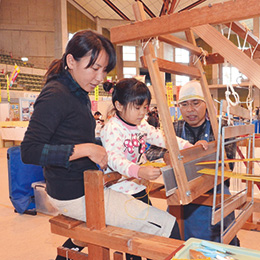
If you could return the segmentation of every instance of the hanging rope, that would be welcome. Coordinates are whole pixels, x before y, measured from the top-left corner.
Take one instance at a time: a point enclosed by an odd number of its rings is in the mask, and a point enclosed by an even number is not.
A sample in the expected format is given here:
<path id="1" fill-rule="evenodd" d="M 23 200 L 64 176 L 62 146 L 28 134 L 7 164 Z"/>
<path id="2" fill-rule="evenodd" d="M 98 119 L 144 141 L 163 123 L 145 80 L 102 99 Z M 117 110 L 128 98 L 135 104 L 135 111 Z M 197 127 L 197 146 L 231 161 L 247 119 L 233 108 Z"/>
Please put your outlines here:
<path id="1" fill-rule="evenodd" d="M 248 95 L 246 101 L 247 108 L 249 109 L 250 113 L 250 123 L 252 123 L 253 119 L 253 107 L 252 105 L 254 100 L 253 97 L 252 84 L 250 84 L 248 88 Z"/>
<path id="2" fill-rule="evenodd" d="M 144 51 L 146 47 L 151 40 L 153 38 L 149 38 L 147 42 L 146 40 L 145 44 L 143 40 L 141 43 L 142 43 L 142 51 Z"/>
<path id="3" fill-rule="evenodd" d="M 204 66 L 207 65 L 206 61 L 206 57 L 208 54 L 208 52 L 202 48 L 200 47 L 201 52 L 200 56 L 196 57 L 198 58 L 193 62 L 194 66 L 198 61 L 198 60 L 202 59 L 203 64 Z"/>
<path id="4" fill-rule="evenodd" d="M 141 44 L 142 42 L 142 49 L 143 53 L 144 51 L 150 41 L 153 45 L 155 50 L 155 56 L 157 56 L 157 51 L 160 47 L 159 46 L 159 42 L 158 37 L 153 38 L 151 37 L 144 43 L 142 40 Z"/>
<path id="5" fill-rule="evenodd" d="M 251 53 L 251 59 L 253 59 L 254 54 L 260 42 L 260 39 L 258 39 L 257 43 L 252 52 Z"/>
<path id="6" fill-rule="evenodd" d="M 228 32 L 228 36 L 227 38 L 229 41 L 230 38 L 232 26 L 232 22 L 231 21 Z"/>
<path id="7" fill-rule="evenodd" d="M 241 45 L 240 40 L 238 35 L 236 33 L 238 45 L 239 50 L 240 48 L 241 50 Z"/>
<path id="8" fill-rule="evenodd" d="M 238 93 L 236 92 L 231 84 L 228 84 L 227 87 L 227 89 L 225 93 L 226 101 L 227 99 L 228 104 L 232 104 L 230 105 L 235 106 L 239 104 L 240 100 Z M 233 98 L 234 96 L 235 101 L 234 102 L 230 99 L 230 95 L 232 94 Z"/>
<path id="9" fill-rule="evenodd" d="M 228 125 L 232 124 L 231 123 L 230 106 L 230 105 L 234 106 L 238 105 L 240 101 L 238 93 L 236 92 L 231 84 L 227 84 L 227 90 L 225 92 L 225 96 L 227 103 L 227 109 L 228 121 Z M 230 95 L 232 95 L 233 96 L 235 101 L 234 102 L 230 99 Z"/>
<path id="10" fill-rule="evenodd" d="M 245 50 L 245 46 L 247 41 L 248 33 L 249 35 L 249 29 L 248 31 L 247 29 L 246 34 L 243 45 L 242 50 L 243 52 Z"/>
<path id="11" fill-rule="evenodd" d="M 159 42 L 158 37 L 156 37 L 152 39 L 152 43 L 154 47 L 155 52 L 155 56 L 159 56 L 157 54 L 157 50 L 159 50 L 160 46 L 159 47 Z"/>

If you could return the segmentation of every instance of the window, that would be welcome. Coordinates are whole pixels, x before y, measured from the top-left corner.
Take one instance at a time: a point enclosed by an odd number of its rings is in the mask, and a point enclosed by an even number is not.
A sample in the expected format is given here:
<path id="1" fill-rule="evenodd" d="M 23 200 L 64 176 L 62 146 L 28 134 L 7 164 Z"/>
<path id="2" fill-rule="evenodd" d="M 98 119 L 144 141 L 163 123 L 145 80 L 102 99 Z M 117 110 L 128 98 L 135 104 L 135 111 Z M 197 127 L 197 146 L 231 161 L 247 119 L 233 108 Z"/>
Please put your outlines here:
<path id="1" fill-rule="evenodd" d="M 185 63 L 189 63 L 189 51 L 179 48 L 175 48 L 175 62 Z"/>
<path id="2" fill-rule="evenodd" d="M 240 84 L 241 82 L 241 80 L 247 79 L 247 77 L 241 73 L 239 71 L 236 67 L 234 67 L 229 64 L 228 66 L 223 66 L 222 70 L 223 74 L 222 80 L 223 82 L 223 84 Z"/>
<path id="3" fill-rule="evenodd" d="M 131 77 L 136 76 L 137 72 L 137 71 L 136 67 L 124 67 L 123 69 L 123 73 L 125 78 L 133 78 Z"/>
<path id="4" fill-rule="evenodd" d="M 134 46 L 123 46 L 123 61 L 136 61 L 136 47 Z"/>

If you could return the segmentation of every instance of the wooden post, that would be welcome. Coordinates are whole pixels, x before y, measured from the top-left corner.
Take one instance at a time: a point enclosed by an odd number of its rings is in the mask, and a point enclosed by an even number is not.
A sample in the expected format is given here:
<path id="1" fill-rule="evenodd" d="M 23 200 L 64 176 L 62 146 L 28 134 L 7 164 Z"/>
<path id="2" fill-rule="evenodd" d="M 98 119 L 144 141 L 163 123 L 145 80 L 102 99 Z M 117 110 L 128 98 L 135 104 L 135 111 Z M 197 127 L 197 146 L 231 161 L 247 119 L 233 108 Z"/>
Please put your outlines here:
<path id="1" fill-rule="evenodd" d="M 169 109 L 168 110 L 167 103 L 164 88 L 163 82 L 161 77 L 157 59 L 156 58 L 153 46 L 151 43 L 148 43 L 143 51 L 144 51 L 144 56 L 146 60 L 149 71 L 151 78 L 153 88 L 157 102 L 163 127 L 167 142 L 167 148 L 170 154 L 170 161 L 175 173 L 176 180 L 178 185 L 179 193 L 180 197 L 179 198 L 180 204 L 189 204 L 192 200 L 192 196 L 188 186 L 187 175 L 186 177 L 184 166 L 181 155 L 179 150 L 176 136 L 172 122 Z M 143 21 L 146 19 L 144 10 L 140 2 L 135 2 L 133 6 L 135 17 L 137 21 Z"/>
<path id="2" fill-rule="evenodd" d="M 103 177 L 103 172 L 94 170 L 84 171 L 85 198 L 86 210 L 87 223 L 86 224 L 88 228 L 93 229 L 101 230 L 106 227 L 105 220 L 104 198 Z M 109 259 L 109 249 L 98 246 L 92 244 L 88 244 L 89 260 L 94 260 L 98 259 L 102 260 Z"/>

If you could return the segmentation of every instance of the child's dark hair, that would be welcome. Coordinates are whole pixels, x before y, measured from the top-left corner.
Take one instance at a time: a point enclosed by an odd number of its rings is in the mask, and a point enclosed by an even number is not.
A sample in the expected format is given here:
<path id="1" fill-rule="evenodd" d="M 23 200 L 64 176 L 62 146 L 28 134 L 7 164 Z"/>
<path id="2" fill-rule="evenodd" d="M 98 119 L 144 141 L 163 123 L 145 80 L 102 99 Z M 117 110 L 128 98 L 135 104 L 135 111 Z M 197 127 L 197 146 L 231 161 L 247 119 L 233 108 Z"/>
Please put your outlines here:
<path id="1" fill-rule="evenodd" d="M 116 55 L 115 50 L 112 43 L 106 38 L 102 35 L 90 30 L 83 30 L 74 34 L 72 38 L 68 43 L 64 54 L 62 58 L 57 60 L 54 60 L 51 64 L 45 76 L 46 83 L 53 78 L 58 76 L 62 71 L 66 70 L 67 66 L 66 58 L 68 54 L 71 54 L 76 61 L 78 61 L 87 54 L 89 53 L 90 57 L 90 61 L 87 67 L 91 67 L 96 61 L 101 51 L 104 50 L 108 55 L 109 59 L 108 64 L 106 68 L 107 73 L 111 71 L 115 67 L 116 63 Z"/>
<path id="2" fill-rule="evenodd" d="M 97 111 L 94 113 L 94 116 L 101 116 L 102 115 L 101 112 Z"/>
<path id="3" fill-rule="evenodd" d="M 134 78 L 125 78 L 116 83 L 106 82 L 102 85 L 105 91 L 110 91 L 111 88 L 114 88 L 112 95 L 112 102 L 115 108 L 115 102 L 117 101 L 122 105 L 125 107 L 130 103 L 136 105 L 142 105 L 146 99 L 148 103 L 148 105 L 150 105 L 151 99 L 151 94 L 149 88 L 142 82 Z"/>

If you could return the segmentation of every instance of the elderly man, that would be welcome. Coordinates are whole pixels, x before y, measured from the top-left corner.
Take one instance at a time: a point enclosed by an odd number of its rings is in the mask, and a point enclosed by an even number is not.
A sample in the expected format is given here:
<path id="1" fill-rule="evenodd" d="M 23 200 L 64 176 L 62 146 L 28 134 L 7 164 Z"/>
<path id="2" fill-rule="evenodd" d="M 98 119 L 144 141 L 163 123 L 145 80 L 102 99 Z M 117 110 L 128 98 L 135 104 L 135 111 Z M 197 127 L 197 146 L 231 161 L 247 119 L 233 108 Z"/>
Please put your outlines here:
<path id="1" fill-rule="evenodd" d="M 208 142 L 213 141 L 214 137 L 210 122 L 207 113 L 207 109 L 200 83 L 197 81 L 193 80 L 182 86 L 179 93 L 179 100 L 178 102 L 183 119 L 176 122 L 174 124 L 176 135 L 185 139 L 194 144 L 200 140 L 204 140 Z M 211 224 L 212 207 L 208 206 L 193 204 L 192 203 L 184 206 L 184 229 L 185 241 L 191 237 L 214 241 L 220 242 L 220 224 L 212 225 Z M 233 158 L 237 149 L 234 144 L 232 144 L 225 147 L 228 158 Z M 159 150 L 158 148 L 151 146 L 147 152 L 148 159 L 151 159 L 154 151 L 162 157 L 165 151 Z M 231 223 L 234 218 L 234 213 L 232 213 L 225 218 L 225 228 Z M 229 180 L 225 182 L 225 194 L 230 194 L 229 189 Z M 236 236 L 230 243 L 230 244 L 239 246 L 239 241 Z"/>

